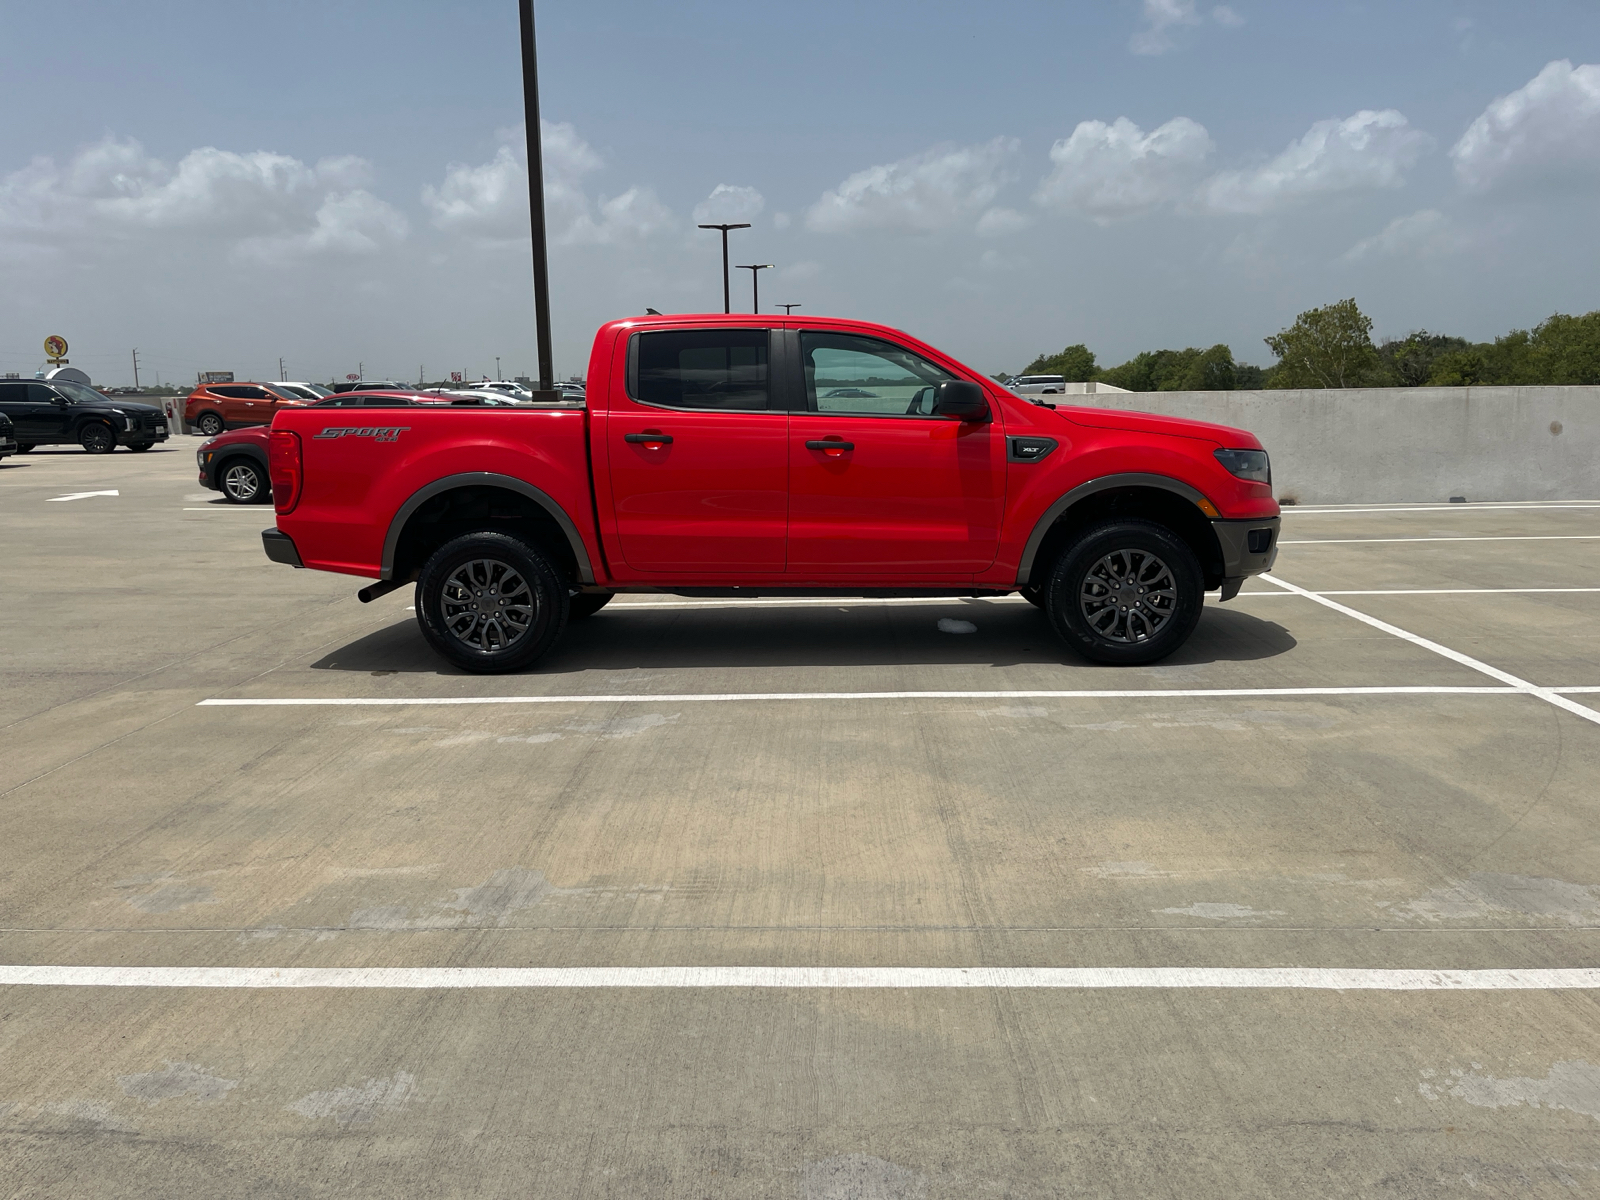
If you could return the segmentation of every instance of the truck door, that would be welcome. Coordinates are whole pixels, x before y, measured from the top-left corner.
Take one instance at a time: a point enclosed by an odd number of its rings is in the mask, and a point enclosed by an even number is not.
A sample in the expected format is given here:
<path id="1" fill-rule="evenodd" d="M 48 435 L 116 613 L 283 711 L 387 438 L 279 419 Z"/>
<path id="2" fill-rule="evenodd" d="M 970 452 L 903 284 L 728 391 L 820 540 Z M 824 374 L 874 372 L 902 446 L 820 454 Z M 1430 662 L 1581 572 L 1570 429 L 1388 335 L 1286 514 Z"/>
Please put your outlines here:
<path id="1" fill-rule="evenodd" d="M 789 436 L 790 496 L 787 573 L 817 576 L 903 575 L 930 576 L 978 572 L 989 566 L 997 555 L 1005 488 L 1004 435 L 997 422 L 971 423 L 931 415 L 936 384 L 958 377 L 908 349 L 880 339 L 844 333 L 801 330 L 798 336 L 807 410 L 792 415 Z"/>
<path id="2" fill-rule="evenodd" d="M 720 573 L 783 569 L 787 502 L 786 438 L 789 413 L 773 406 L 770 364 L 770 330 L 745 328 L 644 331 L 631 335 L 624 388 L 612 395 L 606 421 L 606 443 L 619 545 L 626 563 L 634 569 Z"/>

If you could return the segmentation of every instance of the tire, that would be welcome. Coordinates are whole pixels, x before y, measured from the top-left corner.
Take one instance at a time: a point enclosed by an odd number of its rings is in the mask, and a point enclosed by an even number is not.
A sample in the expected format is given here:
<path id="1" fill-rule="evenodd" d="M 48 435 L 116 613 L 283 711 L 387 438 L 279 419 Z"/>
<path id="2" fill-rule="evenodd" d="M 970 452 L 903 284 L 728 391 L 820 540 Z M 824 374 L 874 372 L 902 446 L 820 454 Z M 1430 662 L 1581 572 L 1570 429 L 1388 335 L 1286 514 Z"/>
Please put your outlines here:
<path id="1" fill-rule="evenodd" d="M 213 437 L 223 432 L 225 426 L 223 420 L 218 414 L 211 412 L 205 412 L 199 417 L 195 424 L 200 433 L 207 437 Z"/>
<path id="2" fill-rule="evenodd" d="M 218 467 L 217 481 L 224 498 L 230 503 L 239 504 L 263 503 L 270 499 L 270 484 L 262 468 L 251 460 L 244 458 L 233 458 Z"/>
<path id="3" fill-rule="evenodd" d="M 115 433 L 109 425 L 99 421 L 93 421 L 84 425 L 79 431 L 78 440 L 81 447 L 89 454 L 106 454 L 114 450 L 117 444 Z"/>
<path id="4" fill-rule="evenodd" d="M 31 453 L 35 448 L 35 444 L 19 443 L 17 449 L 17 453 L 22 454 Z"/>
<path id="5" fill-rule="evenodd" d="M 144 452 L 149 450 L 153 447 L 153 442 L 135 442 L 128 444 L 128 449 L 137 452 Z"/>
<path id="6" fill-rule="evenodd" d="M 1167 657 L 1186 642 L 1199 620 L 1203 601 L 1203 577 L 1195 554 L 1183 540 L 1166 527 L 1145 519 L 1121 519 L 1100 524 L 1086 531 L 1065 550 L 1050 573 L 1043 605 L 1058 635 L 1087 660 L 1110 665 L 1145 665 Z"/>
<path id="7" fill-rule="evenodd" d="M 593 615 L 608 604 L 614 597 L 614 593 L 580 593 L 569 598 L 569 622 L 584 619 Z"/>
<path id="8" fill-rule="evenodd" d="M 476 532 L 457 537 L 435 551 L 420 572 L 416 595 L 417 620 L 427 641 L 447 661 L 472 673 L 504 673 L 527 668 L 546 653 L 566 626 L 569 607 L 567 582 L 539 550 L 514 537 L 499 532 Z M 508 584 L 509 602 L 501 595 L 501 584 Z"/>

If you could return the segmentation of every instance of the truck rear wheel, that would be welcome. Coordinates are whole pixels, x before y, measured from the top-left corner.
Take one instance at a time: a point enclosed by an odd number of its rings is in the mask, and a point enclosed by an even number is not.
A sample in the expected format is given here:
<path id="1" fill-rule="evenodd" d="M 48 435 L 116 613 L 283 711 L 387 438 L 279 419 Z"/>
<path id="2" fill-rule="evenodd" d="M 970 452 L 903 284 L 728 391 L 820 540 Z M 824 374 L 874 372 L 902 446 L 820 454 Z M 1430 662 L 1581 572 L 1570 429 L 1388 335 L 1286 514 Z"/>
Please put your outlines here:
<path id="1" fill-rule="evenodd" d="M 478 532 L 457 537 L 437 550 L 428 560 L 419 577 L 416 599 L 417 617 L 425 638 L 438 653 L 455 665 L 475 673 L 504 673 L 526 668 L 545 654 L 562 631 L 569 615 L 566 582 L 540 551 L 509 535 L 496 532 Z"/>
<path id="2" fill-rule="evenodd" d="M 1203 580 L 1197 557 L 1182 539 L 1162 525 L 1140 519 L 1121 519 L 1094 526 L 1069 545 L 1058 560 L 1046 583 L 1044 608 L 1059 636 L 1090 661 L 1113 665 L 1144 665 L 1165 658 L 1185 643 L 1198 622 L 1203 602 Z"/>

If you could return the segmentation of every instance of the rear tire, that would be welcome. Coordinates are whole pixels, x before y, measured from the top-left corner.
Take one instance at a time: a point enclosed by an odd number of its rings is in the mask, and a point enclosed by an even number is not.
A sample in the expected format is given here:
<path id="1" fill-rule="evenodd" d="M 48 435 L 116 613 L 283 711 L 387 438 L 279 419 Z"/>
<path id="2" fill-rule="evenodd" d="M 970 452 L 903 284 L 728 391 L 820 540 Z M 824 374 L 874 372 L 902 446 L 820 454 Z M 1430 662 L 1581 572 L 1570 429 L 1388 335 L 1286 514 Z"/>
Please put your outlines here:
<path id="1" fill-rule="evenodd" d="M 270 487 L 263 471 L 257 464 L 247 459 L 235 459 L 224 463 L 219 469 L 217 480 L 224 497 L 229 503 L 240 504 L 263 503 L 270 499 Z"/>
<path id="2" fill-rule="evenodd" d="M 94 421 L 83 426 L 79 433 L 79 445 L 89 454 L 104 454 L 112 452 L 117 444 L 115 434 L 110 426 L 102 422 Z"/>
<path id="3" fill-rule="evenodd" d="M 576 621 L 592 616 L 614 599 L 614 593 L 580 593 L 569 598 L 569 621 Z"/>
<path id="4" fill-rule="evenodd" d="M 529 667 L 548 651 L 567 624 L 569 606 L 567 582 L 539 550 L 505 533 L 477 532 L 457 537 L 436 550 L 423 568 L 417 584 L 416 612 L 424 637 L 439 654 L 453 664 L 473 673 L 505 673 Z"/>
<path id="5" fill-rule="evenodd" d="M 215 413 L 208 412 L 201 414 L 196 423 L 196 427 L 202 435 L 210 438 L 223 432 L 224 423 L 221 417 Z"/>
<path id="6" fill-rule="evenodd" d="M 1120 519 L 1090 528 L 1066 548 L 1049 575 L 1044 606 L 1056 631 L 1069 646 L 1091 661 L 1112 665 L 1144 665 L 1164 659 L 1185 643 L 1198 623 L 1203 603 L 1203 577 L 1196 555 L 1172 530 L 1148 520 Z"/>

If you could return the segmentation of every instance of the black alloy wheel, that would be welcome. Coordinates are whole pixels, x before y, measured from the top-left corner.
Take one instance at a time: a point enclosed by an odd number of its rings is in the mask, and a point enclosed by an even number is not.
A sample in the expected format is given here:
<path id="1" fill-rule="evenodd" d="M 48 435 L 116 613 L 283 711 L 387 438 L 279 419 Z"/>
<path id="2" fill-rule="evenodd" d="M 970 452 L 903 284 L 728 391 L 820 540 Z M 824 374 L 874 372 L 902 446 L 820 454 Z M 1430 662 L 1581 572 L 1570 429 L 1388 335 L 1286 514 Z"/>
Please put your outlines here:
<path id="1" fill-rule="evenodd" d="M 81 447 L 90 454 L 109 454 L 116 446 L 116 436 L 111 427 L 103 422 L 94 421 L 86 424 L 80 430 L 78 439 Z"/>
<path id="2" fill-rule="evenodd" d="M 1086 531 L 1064 551 L 1051 573 L 1045 594 L 1045 610 L 1060 637 L 1090 661 L 1113 665 L 1142 665 L 1156 662 L 1183 646 L 1198 623 L 1203 603 L 1203 579 L 1197 558 L 1186 542 L 1165 526 L 1143 519 L 1122 519 L 1101 524 Z"/>
<path id="3" fill-rule="evenodd" d="M 128 449 L 137 452 L 144 452 L 149 450 L 154 446 L 152 442 L 145 441 L 128 443 Z"/>
<path id="4" fill-rule="evenodd" d="M 224 423 L 221 417 L 215 413 L 208 412 L 202 414 L 196 422 L 196 427 L 203 436 L 212 437 L 223 432 Z"/>
<path id="5" fill-rule="evenodd" d="M 591 616 L 607 605 L 614 597 L 614 593 L 580 593 L 569 598 L 569 621 L 577 621 Z"/>
<path id="6" fill-rule="evenodd" d="M 219 470 L 218 481 L 225 499 L 232 503 L 239 504 L 263 503 L 270 498 L 270 489 L 264 473 L 260 467 L 248 459 L 233 459 L 223 464 Z"/>
<path id="7" fill-rule="evenodd" d="M 428 643 L 450 662 L 473 673 L 502 673 L 524 669 L 546 654 L 567 623 L 569 603 L 567 582 L 539 550 L 505 533 L 483 531 L 457 537 L 434 552 L 422 570 L 416 589 L 417 620 Z"/>

